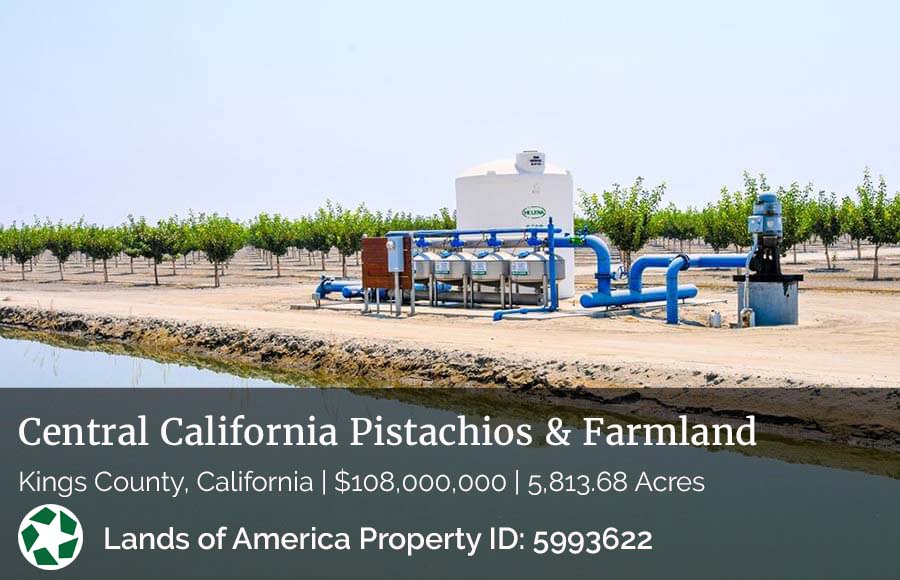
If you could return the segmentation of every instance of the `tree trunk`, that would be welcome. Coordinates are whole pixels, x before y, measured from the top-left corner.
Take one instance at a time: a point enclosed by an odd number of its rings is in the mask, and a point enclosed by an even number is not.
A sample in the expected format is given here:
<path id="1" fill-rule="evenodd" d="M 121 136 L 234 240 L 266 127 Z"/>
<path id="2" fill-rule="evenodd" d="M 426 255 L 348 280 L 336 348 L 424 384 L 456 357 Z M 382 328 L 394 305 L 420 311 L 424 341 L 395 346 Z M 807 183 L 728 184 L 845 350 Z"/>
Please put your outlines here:
<path id="1" fill-rule="evenodd" d="M 176 268 L 176 258 L 173 257 L 172 260 L 172 275 L 175 276 L 177 275 Z"/>
<path id="2" fill-rule="evenodd" d="M 793 254 L 793 264 L 797 265 L 797 249 L 795 244 L 792 248 Z"/>
<path id="3" fill-rule="evenodd" d="M 829 252 L 829 249 L 828 244 L 824 244 L 826 260 L 827 269 L 830 270 L 832 269 Z"/>
<path id="4" fill-rule="evenodd" d="M 874 259 L 873 280 L 877 281 L 879 278 L 879 272 L 878 253 L 880 248 L 880 244 L 876 244 L 875 247 Z"/>
<path id="5" fill-rule="evenodd" d="M 326 257 L 324 252 L 321 252 L 321 271 L 325 272 L 326 268 L 326 264 L 325 263 Z"/>
<path id="6" fill-rule="evenodd" d="M 861 240 L 857 239 L 856 241 L 857 251 L 857 260 L 861 260 Z"/>
<path id="7" fill-rule="evenodd" d="M 347 278 L 347 269 L 346 256 L 342 254 L 341 253 L 342 271 L 342 278 Z"/>
<path id="8" fill-rule="evenodd" d="M 214 288 L 218 288 L 220 284 L 219 277 L 219 267 L 218 263 L 214 263 Z"/>
<path id="9" fill-rule="evenodd" d="M 129 257 L 130 261 L 130 273 L 133 274 L 134 274 L 134 259 L 133 257 Z"/>
<path id="10" fill-rule="evenodd" d="M 157 286 L 159 286 L 158 267 L 157 269 L 158 264 L 154 258 L 153 262 L 154 278 L 156 287 Z"/>
<path id="11" fill-rule="evenodd" d="M 24 260 L 21 264 L 21 280 L 24 281 L 26 280 L 25 273 L 25 262 Z"/>
<path id="12" fill-rule="evenodd" d="M 62 261 L 58 259 L 58 264 L 60 277 L 60 281 L 63 281 L 64 279 L 63 263 Z"/>
<path id="13" fill-rule="evenodd" d="M 96 273 L 96 260 L 95 258 L 91 258 L 92 272 L 92 273 Z"/>
<path id="14" fill-rule="evenodd" d="M 109 278 L 107 265 L 107 261 L 108 260 L 104 259 L 102 260 L 104 279 L 104 283 L 109 283 Z"/>
<path id="15" fill-rule="evenodd" d="M 183 257 L 183 268 L 186 269 L 187 269 L 188 265 L 187 264 L 187 255 L 186 253 Z"/>
<path id="16" fill-rule="evenodd" d="M 276 277 L 280 277 L 280 256 L 276 255 L 275 257 L 276 269 Z"/>

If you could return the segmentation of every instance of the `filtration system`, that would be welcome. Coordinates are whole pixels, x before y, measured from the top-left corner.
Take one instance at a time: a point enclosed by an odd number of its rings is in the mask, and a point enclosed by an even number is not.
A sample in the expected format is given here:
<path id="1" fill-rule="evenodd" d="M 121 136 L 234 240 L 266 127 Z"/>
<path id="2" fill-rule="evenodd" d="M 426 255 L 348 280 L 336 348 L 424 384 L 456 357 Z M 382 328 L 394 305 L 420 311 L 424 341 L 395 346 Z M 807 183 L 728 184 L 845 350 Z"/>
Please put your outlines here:
<path id="1" fill-rule="evenodd" d="M 548 230 L 544 228 L 498 228 L 483 230 L 450 230 L 407 232 L 416 242 L 412 262 L 415 280 L 424 285 L 430 305 L 459 303 L 466 307 L 481 305 L 497 305 L 504 309 L 516 305 L 545 305 L 549 303 L 552 281 L 558 282 L 565 278 L 566 269 L 564 259 L 554 253 L 552 257 L 547 248 Z M 507 235 L 502 241 L 499 235 Z M 551 259 L 555 267 L 551 269 Z"/>
<path id="2" fill-rule="evenodd" d="M 379 312 L 382 302 L 390 301 L 392 311 L 399 316 L 403 304 L 409 304 L 411 315 L 417 302 L 427 302 L 428 306 L 495 307 L 494 321 L 512 313 L 551 312 L 558 310 L 559 299 L 574 296 L 575 248 L 592 249 L 596 259 L 596 289 L 580 296 L 579 303 L 583 309 L 623 307 L 665 301 L 667 323 L 679 324 L 679 303 L 698 295 L 697 286 L 679 283 L 680 272 L 700 268 L 742 268 L 745 272 L 734 277 L 738 284 L 739 326 L 798 324 L 798 286 L 803 276 L 782 274 L 780 264 L 783 236 L 780 204 L 774 193 L 759 194 L 747 223 L 753 242 L 749 253 L 721 254 L 663 254 L 639 256 L 627 271 L 627 287 L 613 288 L 613 280 L 626 278 L 623 266 L 612 263 L 609 247 L 599 236 L 569 234 L 572 228 L 572 178 L 569 172 L 546 164 L 543 152 L 523 151 L 513 160 L 500 161 L 474 167 L 456 179 L 459 230 L 389 231 L 385 237 L 363 239 L 363 279 L 342 281 L 323 277 L 313 296 L 316 303 L 334 291 L 346 298 L 363 298 L 368 313 L 373 302 Z M 665 270 L 665 286 L 643 287 L 644 271 L 655 268 Z M 563 223 L 555 222 L 549 209 L 562 212 Z M 498 222 L 512 227 L 491 227 Z"/>

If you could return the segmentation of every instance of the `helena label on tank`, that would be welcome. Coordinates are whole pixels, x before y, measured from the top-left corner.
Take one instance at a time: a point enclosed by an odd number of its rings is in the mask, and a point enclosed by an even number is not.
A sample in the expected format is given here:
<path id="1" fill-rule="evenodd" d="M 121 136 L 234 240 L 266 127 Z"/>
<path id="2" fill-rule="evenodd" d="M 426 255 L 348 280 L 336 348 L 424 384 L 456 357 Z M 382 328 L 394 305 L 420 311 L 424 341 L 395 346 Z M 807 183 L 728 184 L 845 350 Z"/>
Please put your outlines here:
<path id="1" fill-rule="evenodd" d="M 436 274 L 445 275 L 450 274 L 451 268 L 449 261 L 438 261 L 436 264 L 434 269 Z"/>
<path id="2" fill-rule="evenodd" d="M 546 209 L 540 206 L 532 205 L 533 206 L 528 206 L 522 209 L 522 216 L 531 219 L 541 218 L 546 216 Z"/>
<path id="3" fill-rule="evenodd" d="M 487 262 L 480 262 L 476 261 L 471 263 L 471 274 L 474 276 L 482 276 L 487 274 Z"/>
<path id="4" fill-rule="evenodd" d="M 524 261 L 512 261 L 510 271 L 512 276 L 519 276 L 528 275 L 528 263 Z"/>

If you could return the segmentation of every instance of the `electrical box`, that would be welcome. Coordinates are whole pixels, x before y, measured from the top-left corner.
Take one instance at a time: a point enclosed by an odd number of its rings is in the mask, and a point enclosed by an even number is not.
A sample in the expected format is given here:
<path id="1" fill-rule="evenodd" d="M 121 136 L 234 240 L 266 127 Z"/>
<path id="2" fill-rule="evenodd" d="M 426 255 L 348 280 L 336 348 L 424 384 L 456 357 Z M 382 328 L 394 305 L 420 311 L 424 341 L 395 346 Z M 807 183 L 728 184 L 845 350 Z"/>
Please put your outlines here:
<path id="1" fill-rule="evenodd" d="M 751 234 L 758 234 L 764 232 L 763 216 L 757 215 L 752 215 L 748 217 L 748 232 Z"/>
<path id="2" fill-rule="evenodd" d="M 404 236 L 388 236 L 386 244 L 388 263 L 388 272 L 393 273 L 400 273 L 404 272 Z"/>

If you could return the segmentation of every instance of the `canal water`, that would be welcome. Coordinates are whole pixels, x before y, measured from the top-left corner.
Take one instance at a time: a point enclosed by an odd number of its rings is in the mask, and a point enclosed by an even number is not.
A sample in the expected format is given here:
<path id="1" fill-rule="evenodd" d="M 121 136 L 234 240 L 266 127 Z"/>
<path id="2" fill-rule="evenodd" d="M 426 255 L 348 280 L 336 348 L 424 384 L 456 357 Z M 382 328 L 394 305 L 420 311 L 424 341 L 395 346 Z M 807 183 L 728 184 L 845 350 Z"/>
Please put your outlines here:
<path id="1" fill-rule="evenodd" d="M 37 415 L 48 421 L 77 421 L 89 417 L 118 424 L 144 413 L 153 420 L 174 415 L 198 421 L 207 414 L 233 416 L 241 412 L 259 423 L 316 422 L 348 425 L 351 417 L 381 418 L 382 422 L 451 423 L 461 414 L 499 417 L 510 423 L 536 420 L 480 401 L 468 408 L 456 398 L 424 398 L 399 390 L 383 393 L 340 388 L 262 389 L 258 387 L 298 386 L 260 378 L 247 378 L 182 363 L 165 363 L 142 357 L 62 347 L 19 338 L 0 338 L 0 366 L 4 386 L 0 447 L 4 463 L 2 508 L 6 522 L 38 502 L 61 503 L 79 513 L 86 529 L 93 525 L 77 566 L 94 577 L 111 577 L 126 570 L 132 578 L 183 577 L 186 569 L 196 578 L 306 577 L 485 578 L 881 578 L 896 577 L 900 530 L 900 481 L 875 470 L 843 468 L 839 449 L 804 462 L 798 453 L 785 457 L 680 447 L 596 447 L 384 448 L 346 446 L 349 435 L 339 431 L 340 447 L 254 447 L 172 448 L 156 445 L 139 449 L 77 448 L 23 448 L 14 434 L 23 417 Z M 473 558 L 453 550 L 406 555 L 389 551 L 249 551 L 242 552 L 160 551 L 135 553 L 103 551 L 102 526 L 116 532 L 175 528 L 198 533 L 223 526 L 261 531 L 353 531 L 364 525 L 388 531 L 486 530 L 505 525 L 523 534 L 522 547 L 506 551 L 481 551 Z M 262 474 L 309 473 L 318 486 L 315 492 L 203 493 L 196 489 L 177 498 L 160 493 L 84 493 L 63 497 L 49 492 L 20 492 L 20 471 L 39 469 L 45 474 L 93 474 L 100 468 L 122 475 L 184 474 L 191 489 L 200 471 L 227 475 L 238 469 Z M 554 472 L 595 476 L 605 471 L 626 473 L 631 486 L 641 474 L 703 478 L 703 491 L 649 491 L 511 494 L 513 479 L 538 475 L 547 483 Z M 343 469 L 352 474 L 445 474 L 456 483 L 462 474 L 503 475 L 507 490 L 478 493 L 366 492 L 336 493 L 330 477 Z M 609 528 L 652 532 L 652 551 L 603 550 L 598 554 L 535 555 L 530 541 L 538 531 L 601 531 Z M 324 469 L 328 483 L 318 488 Z"/>

